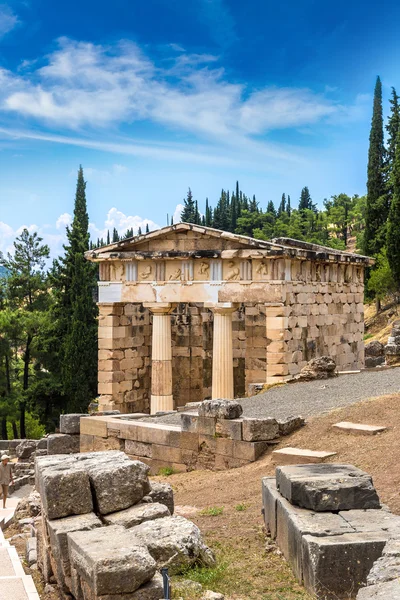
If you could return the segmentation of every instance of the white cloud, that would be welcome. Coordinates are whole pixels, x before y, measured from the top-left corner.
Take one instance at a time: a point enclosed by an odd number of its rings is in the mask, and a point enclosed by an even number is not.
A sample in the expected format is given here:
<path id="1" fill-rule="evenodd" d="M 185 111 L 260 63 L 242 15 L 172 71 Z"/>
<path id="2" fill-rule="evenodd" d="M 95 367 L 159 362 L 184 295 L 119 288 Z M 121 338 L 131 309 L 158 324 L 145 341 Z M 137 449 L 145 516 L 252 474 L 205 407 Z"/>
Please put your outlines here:
<path id="1" fill-rule="evenodd" d="M 122 42 L 114 46 L 103 46 L 62 38 L 56 51 L 46 57 L 47 63 L 39 68 L 35 62 L 31 64 L 23 75 L 4 70 L 0 71 L 0 109 L 70 129 L 86 127 L 104 127 L 146 120 L 220 141 L 231 141 L 233 136 L 245 138 L 281 128 L 302 126 L 325 120 L 337 114 L 347 113 L 349 108 L 339 104 L 333 99 L 307 89 L 266 86 L 256 89 L 229 80 L 224 70 L 218 67 L 218 58 L 211 55 L 182 53 L 158 64 L 152 61 L 134 43 Z M 205 5 L 209 11 L 211 3 L 206 1 Z"/>
<path id="2" fill-rule="evenodd" d="M 180 203 L 178 203 L 173 214 L 173 223 L 176 224 L 180 222 L 181 222 L 181 214 L 184 208 L 184 205 Z"/>
<path id="3" fill-rule="evenodd" d="M 1 38 L 14 29 L 19 22 L 19 20 L 17 16 L 7 4 L 0 4 L 0 38 Z"/>
<path id="4" fill-rule="evenodd" d="M 72 216 L 68 213 L 62 213 L 64 214 L 60 215 L 56 222 L 56 229 L 64 229 L 72 223 Z"/>

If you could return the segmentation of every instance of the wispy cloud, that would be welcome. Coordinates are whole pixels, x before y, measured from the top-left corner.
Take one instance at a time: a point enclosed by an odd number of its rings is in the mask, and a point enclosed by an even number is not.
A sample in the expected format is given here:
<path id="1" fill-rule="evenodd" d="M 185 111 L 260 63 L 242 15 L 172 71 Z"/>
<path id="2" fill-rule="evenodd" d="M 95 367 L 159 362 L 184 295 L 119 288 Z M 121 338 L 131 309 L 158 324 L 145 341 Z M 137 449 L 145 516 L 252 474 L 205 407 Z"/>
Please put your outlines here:
<path id="1" fill-rule="evenodd" d="M 10 6 L 6 4 L 0 4 L 0 38 L 4 37 L 7 34 L 15 28 L 19 22 L 18 16 L 14 13 Z"/>

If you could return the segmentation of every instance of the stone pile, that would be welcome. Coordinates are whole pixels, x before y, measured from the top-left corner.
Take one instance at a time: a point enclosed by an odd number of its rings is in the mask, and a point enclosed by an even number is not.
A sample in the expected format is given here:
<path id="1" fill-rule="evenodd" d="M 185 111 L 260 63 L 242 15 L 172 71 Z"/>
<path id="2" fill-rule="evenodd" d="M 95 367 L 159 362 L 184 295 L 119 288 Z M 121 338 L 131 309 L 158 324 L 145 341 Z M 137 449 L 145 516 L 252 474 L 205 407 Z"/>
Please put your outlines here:
<path id="1" fill-rule="evenodd" d="M 355 598 L 359 589 L 374 579 L 373 572 L 382 572 L 379 565 L 384 561 L 391 564 L 396 563 L 396 577 L 400 572 L 400 556 L 398 543 L 394 547 L 389 540 L 400 536 L 400 518 L 381 508 L 378 496 L 370 476 L 353 465 L 329 464 L 280 466 L 276 470 L 276 478 L 269 477 L 262 479 L 263 511 L 267 530 L 276 543 L 291 566 L 299 582 L 319 600 L 334 600 Z M 376 597 L 367 593 L 365 587 L 356 598 L 364 600 Z M 384 599 L 389 600 L 398 596 L 386 595 Z"/>
<path id="2" fill-rule="evenodd" d="M 387 364 L 397 364 L 400 360 L 400 320 L 396 320 L 392 325 L 391 335 L 389 336 L 387 344 L 384 350 Z"/>
<path id="3" fill-rule="evenodd" d="M 302 381 L 310 381 L 335 377 L 338 375 L 336 368 L 336 362 L 330 356 L 322 356 L 320 357 L 311 359 L 301 370 L 299 374 L 294 376 L 289 382 Z"/>
<path id="4" fill-rule="evenodd" d="M 148 478 L 149 467 L 140 461 L 133 461 L 120 450 L 55 456 L 38 457 L 35 464 L 36 486 L 42 500 L 42 521 L 38 530 L 38 565 L 48 583 L 54 576 L 63 600 L 160 600 L 163 596 L 162 579 L 158 569 L 165 566 L 175 570 L 198 563 L 211 566 L 216 562 L 210 549 L 204 544 L 198 527 L 183 517 L 173 516 L 174 506 L 172 488 L 167 484 L 150 482 Z"/>
<path id="5" fill-rule="evenodd" d="M 372 368 L 386 364 L 385 363 L 385 346 L 380 342 L 375 340 L 365 345 L 365 368 Z"/>

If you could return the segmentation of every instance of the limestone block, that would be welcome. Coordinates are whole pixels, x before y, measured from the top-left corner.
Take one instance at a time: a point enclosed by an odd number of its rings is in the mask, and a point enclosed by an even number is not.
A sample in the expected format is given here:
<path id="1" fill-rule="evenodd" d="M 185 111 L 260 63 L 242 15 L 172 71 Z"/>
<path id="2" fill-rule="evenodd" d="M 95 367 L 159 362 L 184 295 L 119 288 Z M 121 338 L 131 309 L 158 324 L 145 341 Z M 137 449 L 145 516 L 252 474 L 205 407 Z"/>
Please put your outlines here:
<path id="1" fill-rule="evenodd" d="M 243 411 L 242 406 L 237 402 L 233 400 L 216 399 L 214 400 L 206 400 L 199 405 L 198 411 L 199 417 L 209 417 L 221 419 L 236 419 L 240 417 Z"/>
<path id="2" fill-rule="evenodd" d="M 272 463 L 280 465 L 320 463 L 323 461 L 336 455 L 336 452 L 318 451 L 288 447 L 272 451 Z"/>
<path id="3" fill-rule="evenodd" d="M 141 456 L 151 458 L 152 456 L 152 445 L 132 440 L 125 440 L 125 452 L 132 455 Z"/>
<path id="4" fill-rule="evenodd" d="M 93 435 L 81 434 L 80 437 L 80 452 L 90 452 L 94 450 L 94 441 L 95 437 Z"/>
<path id="5" fill-rule="evenodd" d="M 400 544 L 399 540 L 400 530 L 400 517 L 383 509 L 378 509 L 356 510 L 346 510 L 338 513 L 340 516 L 347 521 L 352 528 L 358 532 L 389 532 L 392 537 L 397 539 L 392 540 L 393 544 L 390 548 L 389 544 L 385 549 L 384 555 L 386 554 L 391 557 L 397 556 L 397 561 L 400 566 Z M 371 579 L 372 584 L 376 582 Z"/>
<path id="6" fill-rule="evenodd" d="M 256 461 L 268 448 L 268 441 L 249 442 L 233 440 L 233 457 L 236 458 L 252 462 Z"/>
<path id="7" fill-rule="evenodd" d="M 36 450 L 37 446 L 37 440 L 29 440 L 27 439 L 22 441 L 16 446 L 15 451 L 16 455 L 18 459 L 25 460 L 31 457 Z"/>
<path id="8" fill-rule="evenodd" d="M 196 451 L 197 453 L 199 446 L 199 434 L 185 431 L 181 431 L 180 444 L 181 449 Z M 227 422 L 229 423 L 229 421 L 224 421 L 224 423 Z"/>
<path id="9" fill-rule="evenodd" d="M 207 417 L 199 416 L 197 419 L 197 432 L 200 434 L 210 436 L 214 436 L 216 431 L 216 418 L 212 417 Z"/>
<path id="10" fill-rule="evenodd" d="M 60 415 L 60 433 L 65 434 L 71 434 L 73 435 L 80 434 L 80 418 L 88 416 L 87 414 L 80 413 L 78 414 L 66 414 Z"/>
<path id="11" fill-rule="evenodd" d="M 152 459 L 156 460 L 177 463 L 181 463 L 182 459 L 181 448 L 179 447 L 169 447 L 171 446 L 152 444 Z"/>
<path id="12" fill-rule="evenodd" d="M 165 517 L 170 516 L 170 512 L 165 504 L 149 502 L 151 503 L 139 503 L 127 509 L 109 514 L 104 517 L 104 522 L 108 525 L 120 525 L 126 528 L 130 528 L 140 524 L 143 522 Z"/>
<path id="13" fill-rule="evenodd" d="M 276 419 L 270 417 L 265 419 L 247 418 L 243 418 L 242 424 L 243 440 L 249 442 L 264 441 L 271 440 L 277 437 L 279 433 L 279 425 Z"/>
<path id="14" fill-rule="evenodd" d="M 60 434 L 50 434 L 47 438 L 47 448 L 48 454 L 69 454 L 76 453 L 80 451 L 80 447 L 79 445 L 80 441 L 78 435 Z"/>
<path id="15" fill-rule="evenodd" d="M 279 429 L 279 435 L 288 435 L 294 431 L 301 428 L 305 425 L 305 419 L 300 416 L 291 416 L 286 418 L 286 419 L 282 421 L 278 421 Z"/>
<path id="16" fill-rule="evenodd" d="M 106 438 L 101 438 L 93 435 L 93 451 L 99 452 L 100 451 L 123 450 L 124 446 L 123 440 L 117 438 L 113 436 Z"/>
<path id="17" fill-rule="evenodd" d="M 277 513 L 277 502 L 281 497 L 276 486 L 276 482 L 274 477 L 264 477 L 262 480 L 262 500 L 264 521 L 267 533 L 270 535 L 271 539 L 276 539 Z"/>
<path id="18" fill-rule="evenodd" d="M 399 579 L 395 579 L 395 580 L 377 584 L 366 587 L 360 589 L 357 595 L 357 600 L 400 600 L 400 583 Z"/>
<path id="19" fill-rule="evenodd" d="M 107 417 L 93 416 L 94 417 L 88 416 L 82 422 L 80 428 L 81 434 L 98 436 L 103 437 L 107 437 Z"/>
<path id="20" fill-rule="evenodd" d="M 219 437 L 240 440 L 242 439 L 242 419 L 234 419 L 230 420 L 222 419 L 217 419 L 215 427 L 215 434 Z"/>
<path id="21" fill-rule="evenodd" d="M 387 427 L 383 426 L 376 426 L 356 423 L 346 422 L 340 422 L 333 425 L 332 426 L 333 429 L 347 433 L 363 435 L 375 435 L 383 432 L 387 430 Z"/>
<path id="22" fill-rule="evenodd" d="M 145 547 L 134 541 L 129 531 L 118 525 L 110 526 L 83 532 L 68 533 L 68 543 L 71 565 L 77 571 L 79 575 L 90 587 L 95 595 L 100 596 L 107 594 L 123 594 L 132 593 L 154 576 L 156 569 L 156 564 Z"/>
<path id="23" fill-rule="evenodd" d="M 302 548 L 304 585 L 309 593 L 314 594 L 318 597 L 330 600 L 341 598 L 353 597 L 357 590 L 366 583 L 367 576 L 373 564 L 381 555 L 388 536 L 374 533 L 346 533 L 338 536 L 318 537 L 310 535 L 303 536 Z"/>
<path id="24" fill-rule="evenodd" d="M 215 559 L 213 553 L 203 542 L 200 531 L 196 525 L 183 517 L 177 516 L 172 517 L 167 517 L 146 522 L 129 530 L 134 540 L 146 546 L 150 553 L 157 563 L 157 567 L 167 566 L 172 568 L 180 568 L 198 563 L 207 566 L 215 566 Z"/>
<path id="25" fill-rule="evenodd" d="M 282 496 L 295 505 L 319 512 L 334 511 L 356 509 L 380 508 L 379 498 L 373 485 L 371 476 L 352 465 L 333 464 L 299 465 L 293 466 L 281 466 L 276 468 L 276 476 L 277 486 Z"/>
<path id="26" fill-rule="evenodd" d="M 56 572 L 58 583 L 64 591 L 71 591 L 71 583 L 69 579 L 71 575 L 70 563 L 68 551 L 68 545 L 67 534 L 76 531 L 87 531 L 102 526 L 100 519 L 93 513 L 71 516 L 65 518 L 48 521 L 48 528 L 51 545 L 51 549 L 58 567 Z"/>
<path id="27" fill-rule="evenodd" d="M 122 452 L 112 451 L 110 452 L 97 452 L 77 455 L 77 459 L 89 476 L 91 486 L 97 511 L 103 515 L 130 507 L 140 501 L 150 490 L 148 478 L 149 467 L 140 461 L 132 461 Z"/>
<path id="28" fill-rule="evenodd" d="M 92 512 L 93 508 L 89 477 L 84 467 L 71 457 L 57 456 L 58 457 L 49 456 L 47 457 L 37 457 L 35 466 L 36 474 L 36 488 L 39 492 L 42 500 L 43 510 L 49 519 L 56 519 L 72 515 L 78 515 Z"/>
<path id="29" fill-rule="evenodd" d="M 171 425 L 166 425 L 158 423 L 147 423 L 142 422 L 138 423 L 121 423 L 121 437 L 125 439 L 131 439 L 145 443 L 148 443 L 176 447 L 180 447 L 180 436 L 181 430 L 179 426 Z"/>
<path id="30" fill-rule="evenodd" d="M 170 484 L 161 482 L 151 481 L 151 491 L 146 495 L 151 498 L 154 503 L 160 503 L 165 505 L 169 510 L 172 516 L 174 512 L 174 500 L 172 487 Z"/>

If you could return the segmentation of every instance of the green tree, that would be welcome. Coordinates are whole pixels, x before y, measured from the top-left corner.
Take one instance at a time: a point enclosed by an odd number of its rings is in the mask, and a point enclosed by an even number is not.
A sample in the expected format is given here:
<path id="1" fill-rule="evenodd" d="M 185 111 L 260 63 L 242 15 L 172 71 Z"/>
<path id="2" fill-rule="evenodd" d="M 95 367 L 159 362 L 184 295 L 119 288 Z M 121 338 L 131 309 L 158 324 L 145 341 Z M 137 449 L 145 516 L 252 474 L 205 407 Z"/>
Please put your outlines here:
<path id="1" fill-rule="evenodd" d="M 196 215 L 196 207 L 195 202 L 193 198 L 192 192 L 190 188 L 188 188 L 186 199 L 184 199 L 184 207 L 181 214 L 181 221 L 188 223 L 195 223 Z"/>
<path id="2" fill-rule="evenodd" d="M 372 270 L 369 278 L 367 284 L 368 291 L 375 297 L 379 306 L 382 301 L 389 295 L 398 291 L 398 285 L 396 285 L 389 262 L 386 249 L 383 249 L 378 255 L 376 264 L 374 269 Z"/>
<path id="3" fill-rule="evenodd" d="M 374 94 L 373 111 L 369 143 L 367 178 L 367 199 L 365 228 L 363 241 L 364 245 L 364 253 L 367 255 L 374 255 L 378 254 L 384 245 L 386 236 L 385 227 L 388 214 L 388 204 L 385 186 L 384 171 L 384 162 L 385 154 L 383 128 L 382 101 L 382 85 L 379 77 L 377 77 Z"/>
<path id="4" fill-rule="evenodd" d="M 387 255 L 394 281 L 398 290 L 400 289 L 400 131 L 398 134 L 398 140 L 395 153 L 395 158 L 391 176 L 391 183 L 393 191 L 393 196 L 389 212 L 387 227 Z"/>
<path id="5" fill-rule="evenodd" d="M 307 186 L 306 186 L 302 189 L 298 208 L 301 212 L 301 210 L 308 210 L 306 209 L 312 210 L 314 207 L 309 190 Z"/>

